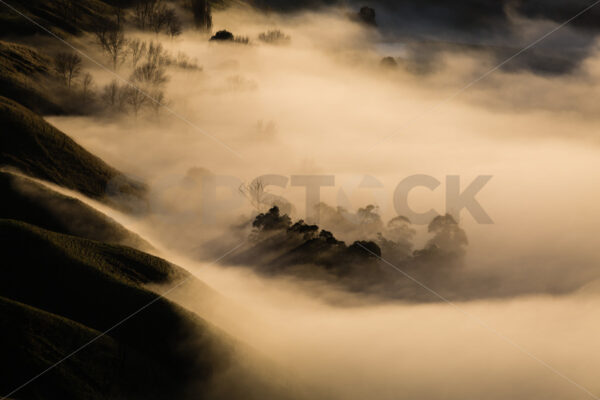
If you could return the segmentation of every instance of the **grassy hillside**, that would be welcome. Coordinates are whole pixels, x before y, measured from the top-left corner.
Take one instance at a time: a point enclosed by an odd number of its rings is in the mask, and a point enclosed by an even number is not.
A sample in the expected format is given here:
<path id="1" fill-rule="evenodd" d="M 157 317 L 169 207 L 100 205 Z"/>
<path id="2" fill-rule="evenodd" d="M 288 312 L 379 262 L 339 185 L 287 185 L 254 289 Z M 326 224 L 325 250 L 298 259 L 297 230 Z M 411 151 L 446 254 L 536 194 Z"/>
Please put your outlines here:
<path id="1" fill-rule="evenodd" d="M 136 234 L 132 233 L 110 218 L 76 199 L 59 194 L 30 179 L 9 173 L 0 171 L 0 218 L 13 219 L 29 223 L 48 230 L 103 242 L 128 246 L 143 250 L 150 250 L 152 246 Z"/>
<path id="2" fill-rule="evenodd" d="M 14 101 L 0 96 L 0 152 L 0 166 L 11 166 L 28 175 L 49 181 L 61 186 L 78 191 L 89 197 L 123 208 L 131 209 L 139 207 L 146 190 L 144 185 L 124 177 L 121 173 L 90 153 L 66 135 L 48 123 L 42 118 Z"/>
<path id="3" fill-rule="evenodd" d="M 53 66 L 52 60 L 30 47 L 12 43 L 0 41 L 0 81 L 1 95 L 15 100 L 36 112 L 52 114 L 58 114 L 63 112 L 63 108 L 55 97 L 53 88 L 59 80 Z"/>
<path id="4" fill-rule="evenodd" d="M 77 35 L 85 31 L 89 31 L 97 20 L 102 18 L 111 13 L 112 6 L 102 0 L 79 0 L 71 2 L 63 1 L 31 0 L 6 0 L 10 5 L 26 16 L 60 36 L 65 36 L 69 34 Z M 46 35 L 48 34 L 30 22 L 26 22 L 24 18 L 2 4 L 0 8 L 0 36 L 8 36 L 17 35 L 21 36 L 39 34 Z"/>
<path id="5" fill-rule="evenodd" d="M 275 367 L 201 318 L 146 289 L 144 284 L 153 283 L 175 284 L 188 276 L 185 272 L 160 259 L 129 248 L 101 243 L 47 231 L 22 222 L 0 218 L 0 253 L 4 259 L 0 267 L 0 351 L 4 361 L 0 367 L 0 394 L 7 394 L 26 381 L 137 311 L 142 310 L 43 377 L 33 382 L 13 397 L 17 399 L 212 399 L 293 399 L 306 398 L 303 390 L 289 382 Z M 191 279 L 194 290 L 211 290 Z M 197 293 L 201 296 L 211 297 L 210 293 Z"/>
<path id="6" fill-rule="evenodd" d="M 159 399 L 168 394 L 168 389 L 180 383 L 172 380 L 161 365 L 157 361 L 121 344 L 109 336 L 104 336 L 51 371 L 15 394 L 17 399 L 45 399 L 49 398 L 72 399 L 84 398 L 96 400 L 122 396 L 132 399 L 142 398 L 151 399 Z M 28 379 L 40 373 L 81 345 L 90 341 L 101 333 L 65 318 L 4 298 L 0 297 L 0 345 L 4 361 L 0 366 L 0 392 L 3 396 L 13 390 Z"/>
<path id="7" fill-rule="evenodd" d="M 0 251 L 4 259 L 0 271 L 0 296 L 67 319 L 87 327 L 71 334 L 83 339 L 93 334 L 90 330 L 103 332 L 150 302 L 157 299 L 157 295 L 143 288 L 144 283 L 167 283 L 182 279 L 186 275 L 163 260 L 129 248 L 110 245 L 46 231 L 24 223 L 10 220 L 0 220 Z M 178 387 L 193 377 L 195 381 L 206 380 L 229 362 L 231 348 L 219 336 L 215 329 L 197 317 L 164 299 L 158 299 L 154 304 L 109 333 L 108 337 L 129 349 L 143 355 L 162 367 L 161 380 L 167 391 L 176 390 L 168 384 L 176 381 Z M 66 327 L 55 321 L 41 318 L 38 339 L 51 343 L 54 338 L 60 339 L 64 348 L 73 349 L 83 344 L 84 340 L 62 341 L 60 331 Z M 21 357 L 34 364 L 38 358 L 51 363 L 57 361 L 64 352 L 56 351 L 55 356 L 46 358 L 33 344 L 17 350 Z M 5 324 L 12 315 L 15 323 L 28 316 L 18 312 L 12 304 L 13 314 L 2 314 Z M 8 392 L 16 381 L 0 379 L 0 392 Z M 4 339 L 0 344 L 4 349 L 0 352 L 4 354 L 12 348 Z M 22 336 L 22 330 L 11 324 L 12 335 Z M 132 371 L 133 386 L 143 378 Z M 100 368 L 88 360 L 85 364 L 87 369 Z M 91 381 L 84 370 L 82 380 Z M 102 357 L 102 351 L 98 354 L 91 352 L 92 356 Z M 107 357 L 118 357 L 118 352 Z M 99 371 L 100 375 L 109 371 Z"/>

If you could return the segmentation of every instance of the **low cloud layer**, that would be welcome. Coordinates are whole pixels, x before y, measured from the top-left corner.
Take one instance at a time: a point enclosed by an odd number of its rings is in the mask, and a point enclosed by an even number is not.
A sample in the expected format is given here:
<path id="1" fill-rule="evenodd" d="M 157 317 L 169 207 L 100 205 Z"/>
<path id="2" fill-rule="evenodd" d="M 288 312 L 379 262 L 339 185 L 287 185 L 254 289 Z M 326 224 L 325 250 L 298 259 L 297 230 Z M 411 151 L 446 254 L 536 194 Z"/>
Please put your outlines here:
<path id="1" fill-rule="evenodd" d="M 85 117 L 49 117 L 50 121 L 110 163 L 146 181 L 151 186 L 150 215 L 124 224 L 150 241 L 162 255 L 186 268 L 228 297 L 252 311 L 247 314 L 234 311 L 218 324 L 271 358 L 303 382 L 310 383 L 318 393 L 346 399 L 446 398 L 529 399 L 587 398 L 587 393 L 534 358 L 538 358 L 594 393 L 600 390 L 593 377 L 598 327 L 592 316 L 597 302 L 598 255 L 595 240 L 600 209 L 594 184 L 599 178 L 597 129 L 598 52 L 594 32 L 588 33 L 584 22 L 567 27 L 540 47 L 538 60 L 520 57 L 468 88 L 464 88 L 522 45 L 557 26 L 574 5 L 558 14 L 523 2 L 512 15 L 491 5 L 489 17 L 493 30 L 486 38 L 497 39 L 496 21 L 508 25 L 516 43 L 475 43 L 464 28 L 451 32 L 452 43 L 442 43 L 439 37 L 416 40 L 387 29 L 386 13 L 378 12 L 379 32 L 347 18 L 348 8 L 330 8 L 282 15 L 235 8 L 214 13 L 214 26 L 251 39 L 248 45 L 209 42 L 207 36 L 187 31 L 178 40 L 161 39 L 166 50 L 195 58 L 202 71 L 168 67 L 164 92 L 170 108 L 148 113 Z M 232 250 L 251 232 L 244 228 L 239 236 L 231 234 L 230 226 L 244 226 L 259 213 L 236 189 L 263 174 L 293 175 L 306 174 L 335 175 L 335 186 L 321 189 L 322 227 L 350 246 L 355 240 L 376 240 L 381 227 L 355 230 L 338 222 L 351 220 L 373 203 L 385 229 L 398 216 L 393 205 L 393 191 L 401 180 L 413 174 L 427 174 L 445 183 L 446 175 L 460 175 L 463 188 L 481 174 L 494 177 L 476 197 L 495 223 L 481 226 L 464 210 L 458 222 L 468 237 L 460 268 L 451 278 L 427 281 L 429 288 L 459 304 L 381 302 L 369 296 L 355 296 L 325 282 L 300 280 L 293 276 L 264 277 L 247 268 L 212 266 L 198 260 L 221 256 L 205 250 L 207 241 Z M 415 188 L 408 199 L 416 211 L 445 214 L 444 183 L 438 189 Z M 202 176 L 228 176 L 235 184 L 222 188 L 210 223 L 203 218 Z M 285 185 L 268 188 L 268 193 L 288 201 L 293 222 L 305 217 L 305 188 Z M 566 68 L 549 73 L 527 63 L 553 56 L 575 60 Z M 411 251 L 425 248 L 432 236 L 423 225 L 402 232 L 410 237 Z M 291 37 L 284 45 L 274 45 L 258 40 L 260 33 L 278 29 Z M 181 292 L 173 297 L 192 310 L 199 308 L 193 293 Z M 100 86 L 111 82 L 106 72 L 87 66 Z M 365 188 L 358 184 L 367 175 L 378 179 L 380 186 Z M 447 25 L 432 18 L 430 32 L 443 32 Z M 408 283 L 406 289 L 423 296 L 424 288 Z M 397 65 L 381 66 L 384 56 L 394 56 Z M 131 32 L 143 40 L 158 40 L 154 37 Z"/>

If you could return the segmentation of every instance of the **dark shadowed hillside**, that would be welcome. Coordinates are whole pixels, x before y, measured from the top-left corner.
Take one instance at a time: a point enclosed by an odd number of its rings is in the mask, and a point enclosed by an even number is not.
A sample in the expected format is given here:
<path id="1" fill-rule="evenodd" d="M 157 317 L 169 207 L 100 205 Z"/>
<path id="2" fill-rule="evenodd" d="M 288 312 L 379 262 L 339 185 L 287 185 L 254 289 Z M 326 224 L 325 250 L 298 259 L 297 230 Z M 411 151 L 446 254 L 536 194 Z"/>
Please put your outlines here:
<path id="1" fill-rule="evenodd" d="M 233 357 L 237 351 L 248 352 L 219 330 L 193 314 L 145 289 L 143 285 L 152 283 L 173 285 L 188 277 L 187 273 L 160 259 L 135 250 L 55 233 L 13 220 L 0 220 L 0 251 L 3 256 L 0 285 L 0 309 L 2 313 L 0 350 L 13 364 L 3 362 L 0 375 L 0 393 L 7 393 L 105 331 L 109 332 L 48 374 L 24 388 L 14 398 L 27 399 L 57 398 L 66 399 L 126 398 L 133 399 L 237 398 L 234 394 L 254 389 L 250 398 L 270 393 L 278 398 L 292 398 L 292 394 L 284 394 L 280 376 L 269 383 L 263 382 Z M 214 383 L 223 373 L 241 380 L 237 386 L 215 387 Z M 196 283 L 195 289 L 211 290 Z M 115 326 L 126 318 L 126 322 Z"/>
<path id="2" fill-rule="evenodd" d="M 18 44 L 0 41 L 0 81 L 1 95 L 17 101 L 36 112 L 56 114 L 64 111 L 52 88 L 60 81 L 53 67 L 53 62 L 47 57 L 30 47 Z"/>
<path id="3" fill-rule="evenodd" d="M 125 208 L 131 209 L 138 205 L 145 192 L 145 186 L 126 177 L 89 152 L 63 133 L 49 124 L 42 118 L 14 101 L 0 97 L 0 125 L 3 129 L 0 133 L 0 166 L 9 166 L 17 169 L 25 174 L 39 178 L 82 193 L 92 198 Z M 109 195 L 119 193 L 122 197 L 114 198 Z"/>
<path id="4" fill-rule="evenodd" d="M 59 194 L 30 179 L 17 175 L 0 171 L 0 218 L 19 220 L 53 231 L 98 241 L 129 246 L 143 250 L 148 250 L 152 247 L 135 233 L 129 231 L 119 224 L 105 215 L 88 206 L 79 200 Z"/>
<path id="5" fill-rule="evenodd" d="M 77 330 L 71 323 L 72 341 L 62 342 L 63 350 L 72 350 L 86 343 L 72 339 L 91 337 L 94 331 L 105 331 L 158 296 L 139 286 L 145 283 L 166 283 L 183 278 L 184 274 L 162 260 L 129 248 L 110 245 L 58 234 L 15 221 L 3 220 L 0 224 L 0 245 L 4 261 L 1 270 L 0 296 L 78 323 L 88 328 Z M 228 353 L 207 324 L 165 300 L 159 299 L 149 308 L 111 332 L 108 337 L 133 350 L 132 354 L 107 351 L 107 359 L 118 357 L 120 364 L 130 357 L 135 360 L 137 352 L 161 367 L 155 374 L 155 383 L 170 393 L 194 374 L 205 380 L 215 371 L 219 363 L 226 362 Z M 60 337 L 60 329 L 65 329 L 64 324 L 57 323 L 54 317 L 54 323 L 43 327 L 44 336 Z M 1 380 L 2 392 L 6 393 L 29 374 L 24 374 L 13 380 Z M 199 346 L 200 360 L 177 349 L 186 344 Z M 132 388 L 143 385 L 143 373 L 127 383 Z M 46 364 L 52 364 L 66 354 L 57 350 L 53 357 L 46 358 Z M 61 383 L 53 379 L 53 385 L 60 385 L 65 392 L 70 386 L 73 376 Z M 102 368 L 91 363 L 87 374 Z M 206 332 L 203 339 L 195 336 L 198 332 Z M 28 347 L 21 351 L 35 352 L 36 348 Z M 71 398 L 83 398 L 80 392 Z M 2 342 L 8 351 L 10 343 Z M 82 380 L 87 375 L 84 369 Z M 27 354 L 19 354 L 22 359 Z M 42 353 L 33 356 L 43 357 Z"/>
<path id="6" fill-rule="evenodd" d="M 168 376 L 163 366 L 155 360 L 138 352 L 108 336 L 103 336 L 87 348 L 39 379 L 36 383 L 25 388 L 15 394 L 17 399 L 44 399 L 56 394 L 57 398 L 70 399 L 84 398 L 91 399 L 104 399 L 111 396 L 122 395 L 134 398 L 162 399 L 170 387 L 175 387 L 178 383 Z M 0 340 L 3 356 L 9 362 L 3 362 L 0 369 L 3 395 L 16 388 L 29 377 L 33 377 L 82 344 L 93 339 L 101 333 L 68 319 L 0 296 L 0 311 L 3 317 L 0 321 Z M 13 384 L 10 388 L 7 383 Z M 90 368 L 92 362 L 94 367 Z"/>
<path id="7" fill-rule="evenodd" d="M 26 0 L 8 0 L 10 5 L 29 18 L 60 36 L 64 36 L 68 34 L 79 34 L 85 31 L 89 31 L 99 19 L 103 19 L 112 12 L 113 7 L 104 1 L 98 0 L 62 1 Z M 23 17 L 4 6 L 0 10 L 0 35 L 5 36 L 17 35 L 22 36 L 38 34 L 46 35 L 48 34 L 31 23 L 23 24 Z M 117 0 L 112 3 L 119 3 Z"/>

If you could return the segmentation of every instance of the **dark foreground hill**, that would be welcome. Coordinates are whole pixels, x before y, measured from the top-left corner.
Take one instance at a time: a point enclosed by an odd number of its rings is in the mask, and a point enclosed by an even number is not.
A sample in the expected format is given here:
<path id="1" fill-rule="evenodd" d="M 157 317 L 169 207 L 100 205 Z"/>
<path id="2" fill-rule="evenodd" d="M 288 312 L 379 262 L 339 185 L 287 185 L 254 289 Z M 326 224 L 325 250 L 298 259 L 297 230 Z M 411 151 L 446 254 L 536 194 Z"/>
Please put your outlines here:
<path id="1" fill-rule="evenodd" d="M 31 179 L 0 170 L 0 218 L 13 219 L 29 223 L 48 230 L 103 242 L 123 245 L 146 251 L 151 250 L 152 246 L 138 235 L 126 229 L 115 221 L 79 200 L 66 196 L 54 191 Z"/>
<path id="2" fill-rule="evenodd" d="M 189 276 L 185 272 L 160 259 L 130 248 L 97 242 L 44 230 L 22 222 L 0 219 L 0 253 L 3 261 L 0 268 L 0 308 L 2 315 L 0 330 L 0 353 L 4 355 L 0 368 L 0 392 L 3 396 L 107 330 L 105 335 L 14 395 L 17 399 L 173 399 L 200 398 L 223 399 L 236 398 L 243 393 L 245 398 L 292 398 L 298 394 L 286 391 L 286 385 L 273 375 L 273 383 L 262 380 L 235 356 L 244 348 L 218 329 L 197 316 L 144 288 L 149 283 L 173 285 Z M 222 387 L 224 376 L 233 379 Z M 126 322 L 110 329 L 134 313 Z"/>
<path id="3" fill-rule="evenodd" d="M 17 322 L 31 317 L 39 327 L 28 332 L 26 326 L 13 326 L 9 331 L 20 341 L 30 335 L 42 343 L 13 343 L 2 340 L 3 354 L 9 355 L 8 360 L 18 360 L 23 366 L 19 371 L 9 363 L 3 363 L 2 393 L 8 393 L 18 383 L 40 372 L 40 367 L 49 366 L 86 342 L 96 332 L 103 332 L 153 300 L 157 299 L 157 295 L 142 288 L 141 283 L 169 283 L 178 277 L 176 271 L 166 262 L 129 248 L 114 246 L 46 231 L 21 222 L 0 220 L 0 249 L 3 259 L 0 284 L 0 296 L 27 306 L 9 303 Z M 66 363 L 62 377 L 56 376 L 25 388 L 20 395 L 24 398 L 41 398 L 50 393 L 61 394 L 60 398 L 86 398 L 79 387 L 73 383 L 83 379 L 87 385 L 98 384 L 95 391 L 98 398 L 108 395 L 113 391 L 122 395 L 131 391 L 130 395 L 146 393 L 146 380 L 151 377 L 150 385 L 164 395 L 172 393 L 188 379 L 192 373 L 202 379 L 208 379 L 221 363 L 227 362 L 228 349 L 218 339 L 215 331 L 204 322 L 163 299 L 158 299 L 153 305 L 110 332 L 104 345 L 110 347 L 98 353 L 91 348 L 80 356 L 98 358 L 97 362 L 86 362 L 70 371 Z M 109 373 L 114 367 L 128 378 L 124 388 L 114 379 L 109 386 L 95 381 L 94 376 Z M 122 369 L 129 361 L 147 366 L 141 370 Z M 191 356 L 183 348 L 198 348 L 199 360 Z M 67 341 L 63 340 L 62 330 L 67 331 Z M 30 310 L 29 315 L 20 315 L 20 311 Z M 196 331 L 204 332 L 203 336 L 196 337 Z"/>
<path id="4" fill-rule="evenodd" d="M 78 200 L 64 196 L 30 178 L 36 178 L 72 190 L 126 212 L 144 211 L 145 185 L 126 177 L 45 121 L 40 114 L 65 113 L 60 91 L 54 92 L 57 76 L 51 59 L 40 53 L 44 46 L 38 45 L 36 50 L 20 44 L 0 42 L 0 230 L 0 397 L 15 400 L 59 399 L 63 400 L 136 399 L 288 399 L 307 398 L 275 368 L 208 320 L 230 328 L 236 324 L 236 314 L 216 292 L 177 266 L 138 250 L 148 248 L 146 242 L 114 221 Z M 62 37 L 90 32 L 98 21 L 114 14 L 113 5 L 134 3 L 120 0 L 45 1 L 6 0 L 24 14 Z M 43 43 L 45 39 L 32 38 L 43 31 L 0 4 L 0 37 L 31 43 Z M 186 295 L 193 295 L 195 314 L 158 295 L 185 282 Z"/>
<path id="5" fill-rule="evenodd" d="M 121 344 L 109 336 L 103 336 L 88 347 L 30 385 L 15 393 L 16 398 L 32 399 L 55 398 L 69 399 L 74 398 L 101 399 L 117 395 L 122 395 L 132 398 L 138 398 L 142 395 L 158 399 L 167 387 L 176 385 L 164 373 L 164 369 L 155 361 Z M 0 321 L 0 341 L 5 361 L 2 366 L 2 394 L 7 394 L 28 379 L 33 377 L 81 345 L 94 339 L 101 333 L 65 318 L 4 298 L 0 296 L 0 311 L 3 317 Z"/>
<path id="6" fill-rule="evenodd" d="M 14 43 L 0 41 L 0 94 L 17 101 L 36 112 L 51 114 L 61 114 L 64 110 L 61 101 L 57 97 L 57 91 L 53 89 L 58 87 L 60 80 L 54 68 L 52 60 L 30 47 Z"/>
<path id="7" fill-rule="evenodd" d="M 69 137 L 48 123 L 43 118 L 12 100 L 0 96 L 0 166 L 9 166 L 17 169 L 25 174 L 42 179 L 79 192 L 91 198 L 106 202 L 112 205 L 131 210 L 143 207 L 142 199 L 146 190 L 145 185 L 127 178 L 120 172 L 86 150 Z"/>
<path id="8" fill-rule="evenodd" d="M 22 14 L 48 29 L 57 35 L 63 37 L 70 34 L 77 35 L 90 30 L 98 20 L 104 18 L 113 12 L 113 7 L 108 3 L 119 4 L 132 3 L 132 1 L 125 1 L 115 0 L 107 2 L 100 0 L 55 1 L 39 0 L 9 0 L 8 3 Z M 31 22 L 24 23 L 25 18 L 3 5 L 0 9 L 0 36 L 11 36 L 15 35 L 24 36 L 40 34 L 46 35 L 48 34 Z"/>

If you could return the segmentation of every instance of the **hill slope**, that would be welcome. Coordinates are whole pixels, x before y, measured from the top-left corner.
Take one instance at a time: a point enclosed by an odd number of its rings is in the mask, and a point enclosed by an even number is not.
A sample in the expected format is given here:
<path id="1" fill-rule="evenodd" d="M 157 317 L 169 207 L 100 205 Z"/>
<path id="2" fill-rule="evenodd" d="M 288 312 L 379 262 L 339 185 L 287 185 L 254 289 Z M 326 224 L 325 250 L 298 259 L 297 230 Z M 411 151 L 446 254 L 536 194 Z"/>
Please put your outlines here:
<path id="1" fill-rule="evenodd" d="M 47 231 L 22 222 L 0 219 L 0 253 L 3 261 L 0 267 L 0 311 L 3 317 L 0 323 L 0 352 L 12 362 L 0 366 L 0 393 L 8 394 L 21 384 L 107 330 L 106 335 L 40 379 L 33 382 L 14 397 L 21 399 L 59 398 L 64 399 L 161 399 L 209 398 L 213 399 L 260 398 L 284 399 L 298 398 L 299 389 L 289 390 L 287 380 L 275 372 L 266 377 L 256 370 L 257 365 L 267 365 L 251 351 L 196 315 L 145 289 L 145 284 L 156 283 L 172 285 L 188 277 L 187 273 L 163 260 L 126 247 L 111 245 Z M 190 279 L 196 290 L 202 290 L 202 286 Z M 260 362 L 246 363 L 248 356 Z"/>
<path id="2" fill-rule="evenodd" d="M 56 91 L 54 89 L 59 81 L 57 74 L 53 67 L 53 62 L 47 57 L 30 47 L 18 44 L 0 41 L 0 86 L 2 95 L 15 100 L 37 112 L 52 114 L 59 114 L 63 112 L 63 108 L 55 95 Z"/>
<path id="3" fill-rule="evenodd" d="M 60 36 L 65 36 L 69 34 L 77 35 L 90 30 L 96 21 L 103 18 L 111 13 L 112 7 L 106 2 L 98 0 L 58 1 L 34 0 L 10 0 L 7 2 L 19 12 Z M 3 5 L 0 9 L 0 36 L 15 35 L 24 36 L 38 34 L 48 35 L 30 22 L 25 23 L 24 17 Z M 118 0 L 113 1 L 118 4 Z"/>
<path id="4" fill-rule="evenodd" d="M 177 385 L 172 381 L 165 378 L 166 374 L 162 366 L 154 360 L 119 343 L 109 336 L 103 336 L 86 348 L 15 394 L 20 399 L 45 399 L 51 396 L 63 399 L 75 399 L 84 397 L 92 400 L 118 397 L 161 399 L 166 387 Z M 4 298 L 0 296 L 0 312 L 3 317 L 0 321 L 0 345 L 5 362 L 0 364 L 0 384 L 3 395 L 12 391 L 28 379 L 35 376 L 83 344 L 92 340 L 101 333 L 65 318 Z"/>
<path id="5" fill-rule="evenodd" d="M 195 380 L 206 380 L 229 360 L 230 345 L 220 338 L 217 330 L 193 315 L 142 287 L 144 283 L 167 283 L 185 277 L 184 273 L 162 260 L 129 248 L 114 246 L 46 231 L 24 223 L 10 220 L 0 220 L 0 252 L 3 258 L 0 285 L 0 296 L 56 316 L 39 315 L 11 303 L 3 306 L 13 311 L 3 315 L 4 324 L 9 324 L 13 336 L 33 335 L 26 327 L 18 329 L 24 318 L 32 318 L 39 327 L 36 340 L 46 342 L 46 347 L 35 347 L 35 341 L 15 350 L 9 342 L 1 341 L 3 355 L 13 350 L 19 353 L 17 359 L 24 359 L 35 365 L 38 359 L 51 363 L 58 361 L 66 352 L 84 344 L 94 331 L 103 332 L 153 300 L 152 305 L 109 333 L 107 337 L 127 349 L 123 355 L 108 341 L 103 346 L 112 346 L 114 351 L 89 352 L 94 357 L 117 358 L 118 365 L 128 362 L 129 358 L 135 363 L 147 358 L 162 369 L 155 379 L 155 385 L 162 387 L 165 393 L 173 393 L 193 376 Z M 82 379 L 89 383 L 94 381 L 95 374 L 107 374 L 101 366 L 88 361 L 82 365 Z M 129 371 L 131 381 L 126 383 L 131 390 L 145 381 L 144 372 Z M 8 393 L 19 379 L 7 381 L 4 377 L 0 382 L 0 392 Z M 51 384 L 65 390 L 74 382 L 70 375 L 64 382 L 51 380 Z M 49 346 L 59 348 L 50 358 L 43 355 Z M 81 392 L 71 398 L 85 398 Z M 63 329 L 69 334 L 63 340 Z M 22 381 L 27 375 L 18 375 Z"/>
<path id="6" fill-rule="evenodd" d="M 47 188 L 33 180 L 7 172 L 0 171 L 0 218 L 19 220 L 56 232 L 77 236 L 88 239 L 127 246 L 146 251 L 151 250 L 152 246 L 136 234 L 129 231 L 115 221 L 78 200 L 61 194 Z"/>
<path id="7" fill-rule="evenodd" d="M 12 100 L 0 96 L 0 124 L 3 128 L 0 134 L 0 166 L 10 166 L 28 175 L 43 179 L 67 188 L 78 191 L 87 196 L 126 209 L 139 208 L 146 189 L 145 185 L 127 178 L 117 170 L 111 167 L 99 158 L 90 153 L 66 135 L 48 123 L 41 117 Z"/>

